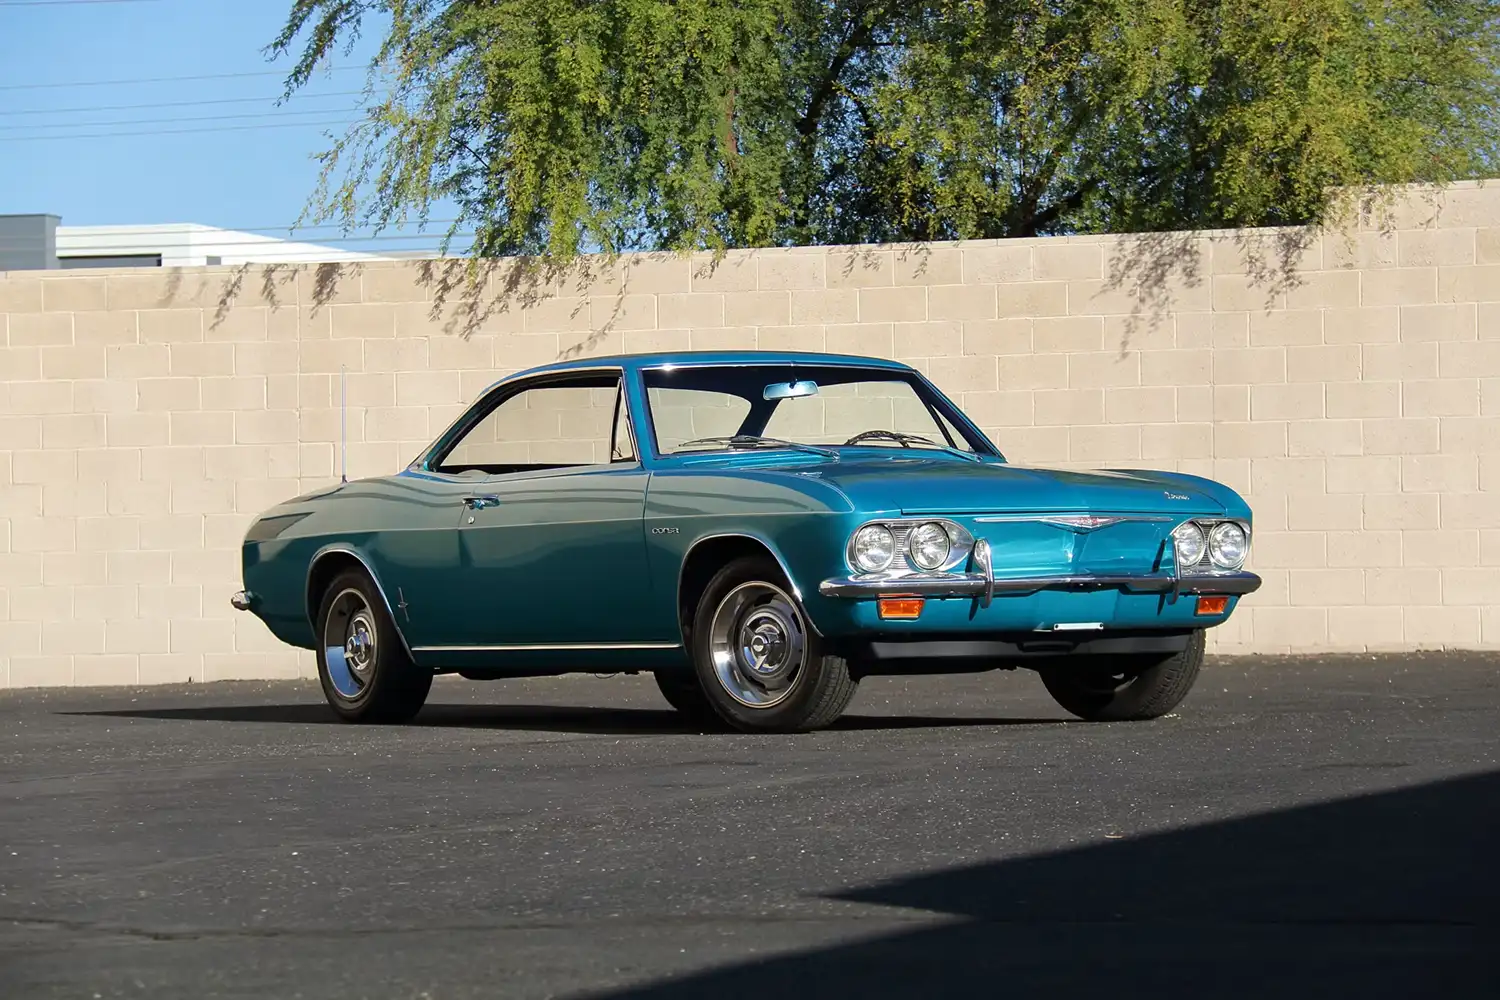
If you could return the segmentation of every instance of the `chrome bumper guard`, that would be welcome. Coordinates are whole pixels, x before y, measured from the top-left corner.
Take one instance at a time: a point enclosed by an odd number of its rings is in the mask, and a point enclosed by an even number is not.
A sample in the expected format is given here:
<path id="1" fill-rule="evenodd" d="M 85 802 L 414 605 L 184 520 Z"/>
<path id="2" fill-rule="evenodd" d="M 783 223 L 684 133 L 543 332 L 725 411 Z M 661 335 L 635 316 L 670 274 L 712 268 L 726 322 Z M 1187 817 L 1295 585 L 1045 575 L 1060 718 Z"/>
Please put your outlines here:
<path id="1" fill-rule="evenodd" d="M 244 611 L 252 609 L 256 598 L 254 594 L 248 591 L 242 590 L 232 595 L 230 599 L 231 606 L 237 610 Z"/>

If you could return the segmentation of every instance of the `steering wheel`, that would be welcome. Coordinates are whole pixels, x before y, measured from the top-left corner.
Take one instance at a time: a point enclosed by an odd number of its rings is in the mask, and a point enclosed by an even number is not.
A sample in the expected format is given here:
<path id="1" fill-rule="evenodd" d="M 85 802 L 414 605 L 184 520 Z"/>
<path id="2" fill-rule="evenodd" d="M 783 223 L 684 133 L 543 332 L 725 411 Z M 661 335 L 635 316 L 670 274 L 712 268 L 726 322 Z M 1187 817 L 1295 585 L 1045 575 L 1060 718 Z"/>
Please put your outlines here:
<path id="1" fill-rule="evenodd" d="M 936 443 L 920 435 L 902 433 L 880 429 L 862 431 L 844 442 L 846 446 L 853 445 L 865 440 L 886 440 L 895 441 L 905 448 L 910 448 L 912 442 L 919 442 L 935 446 Z"/>

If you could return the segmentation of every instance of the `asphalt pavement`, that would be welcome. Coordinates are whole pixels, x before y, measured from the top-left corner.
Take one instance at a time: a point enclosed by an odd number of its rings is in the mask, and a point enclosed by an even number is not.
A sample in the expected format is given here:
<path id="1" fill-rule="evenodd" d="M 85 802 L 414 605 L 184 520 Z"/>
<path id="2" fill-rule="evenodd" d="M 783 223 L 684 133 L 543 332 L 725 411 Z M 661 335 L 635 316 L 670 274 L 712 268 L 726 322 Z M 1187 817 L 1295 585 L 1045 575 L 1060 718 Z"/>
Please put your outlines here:
<path id="1" fill-rule="evenodd" d="M 335 723 L 310 682 L 0 693 L 0 997 L 301 998 L 471 998 L 1058 997 L 1249 998 L 1500 997 L 1500 657 L 1474 654 L 1214 661 L 1175 715 L 1150 723 L 1071 723 L 1029 673 L 867 680 L 845 718 L 830 731 L 791 737 L 704 733 L 685 728 L 645 678 L 571 678 L 485 683 L 442 680 L 413 726 L 359 727 Z"/>

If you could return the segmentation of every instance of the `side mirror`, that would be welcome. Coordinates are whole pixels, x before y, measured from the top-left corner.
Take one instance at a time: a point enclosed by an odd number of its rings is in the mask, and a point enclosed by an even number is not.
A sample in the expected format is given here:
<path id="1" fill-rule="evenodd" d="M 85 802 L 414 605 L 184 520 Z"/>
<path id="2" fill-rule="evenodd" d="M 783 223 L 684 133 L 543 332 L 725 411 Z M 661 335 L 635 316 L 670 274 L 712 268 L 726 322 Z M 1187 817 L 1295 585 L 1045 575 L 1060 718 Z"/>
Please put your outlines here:
<path id="1" fill-rule="evenodd" d="M 819 390 L 817 383 L 809 381 L 793 381 L 791 382 L 770 384 L 765 387 L 763 394 L 764 400 L 775 400 L 804 397 L 817 395 Z"/>

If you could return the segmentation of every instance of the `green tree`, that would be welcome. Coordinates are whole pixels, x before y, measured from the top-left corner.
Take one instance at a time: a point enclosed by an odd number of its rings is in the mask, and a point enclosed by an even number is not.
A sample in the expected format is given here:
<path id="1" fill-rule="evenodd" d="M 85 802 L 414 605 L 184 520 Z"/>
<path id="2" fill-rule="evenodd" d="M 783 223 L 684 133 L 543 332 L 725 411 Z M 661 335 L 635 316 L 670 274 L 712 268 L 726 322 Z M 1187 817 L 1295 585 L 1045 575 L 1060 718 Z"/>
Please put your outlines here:
<path id="1" fill-rule="evenodd" d="M 364 30 L 380 32 L 366 116 L 323 155 L 323 182 L 309 204 L 317 219 L 376 227 L 423 217 L 440 201 L 458 206 L 451 232 L 473 232 L 475 255 L 535 254 L 560 263 L 580 252 L 1009 237 L 1091 231 L 1123 232 L 1320 223 L 1340 206 L 1334 192 L 1374 184 L 1445 181 L 1493 173 L 1500 155 L 1500 0 L 295 0 L 284 29 L 266 51 L 295 59 L 286 84 L 290 95 Z"/>

